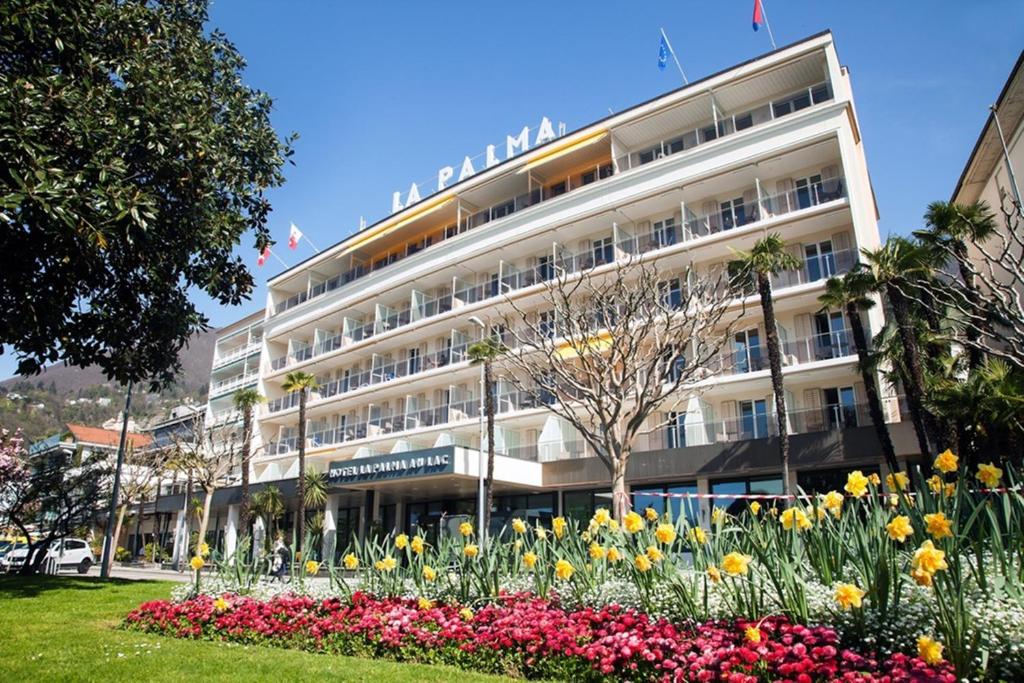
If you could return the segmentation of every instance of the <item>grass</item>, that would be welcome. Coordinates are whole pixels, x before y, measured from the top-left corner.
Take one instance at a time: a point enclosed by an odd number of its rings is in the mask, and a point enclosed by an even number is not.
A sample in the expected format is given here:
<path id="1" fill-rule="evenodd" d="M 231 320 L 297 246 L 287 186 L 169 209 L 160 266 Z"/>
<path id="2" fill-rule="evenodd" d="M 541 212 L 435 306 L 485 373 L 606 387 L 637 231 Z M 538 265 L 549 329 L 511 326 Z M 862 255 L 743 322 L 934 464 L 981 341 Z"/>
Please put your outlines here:
<path id="1" fill-rule="evenodd" d="M 113 580 L 105 583 L 95 578 L 63 577 L 1 577 L 0 587 L 0 681 L 211 681 L 326 680 L 349 681 L 495 681 L 506 680 L 446 667 L 408 664 L 309 653 L 293 650 L 175 639 L 116 629 L 122 617 L 140 602 L 168 597 L 173 582 Z"/>

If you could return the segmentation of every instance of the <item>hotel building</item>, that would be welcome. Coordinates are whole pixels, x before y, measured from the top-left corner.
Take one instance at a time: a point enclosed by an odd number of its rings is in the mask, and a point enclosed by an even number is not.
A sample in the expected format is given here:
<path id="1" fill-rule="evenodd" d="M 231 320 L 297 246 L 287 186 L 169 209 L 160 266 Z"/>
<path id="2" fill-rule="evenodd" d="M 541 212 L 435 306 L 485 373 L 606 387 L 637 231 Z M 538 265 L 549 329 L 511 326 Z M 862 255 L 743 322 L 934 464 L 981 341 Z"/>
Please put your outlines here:
<path id="1" fill-rule="evenodd" d="M 479 368 L 467 361 L 467 346 L 497 319 L 497 308 L 508 296 L 527 309 L 538 306 L 545 282 L 557 274 L 612 267 L 615 260 L 640 257 L 652 260 L 667 278 L 690 262 L 701 272 L 713 272 L 768 233 L 779 232 L 802 267 L 775 278 L 775 308 L 782 340 L 794 483 L 812 489 L 833 486 L 849 469 L 884 470 L 856 365 L 856 351 L 842 312 L 823 310 L 818 300 L 828 276 L 844 273 L 856 262 L 859 249 L 878 247 L 877 216 L 848 71 L 840 64 L 831 35 L 827 31 L 713 75 L 546 142 L 442 188 L 269 280 L 267 310 L 238 324 L 217 344 L 208 420 L 230 419 L 230 390 L 253 382 L 268 399 L 257 415 L 259 446 L 251 466 L 255 488 L 273 483 L 290 495 L 297 472 L 297 397 L 281 388 L 288 372 L 312 372 L 320 384 L 308 400 L 307 466 L 331 475 L 323 532 L 339 552 L 354 534 L 435 526 L 442 515 L 475 514 L 479 453 Z M 780 493 L 781 487 L 763 321 L 754 297 L 727 347 L 683 411 L 661 417 L 636 446 L 627 477 L 634 505 L 664 507 L 666 499 L 648 493 Z M 568 424 L 497 378 L 495 515 L 588 517 L 596 506 L 610 505 L 610 475 Z M 888 388 L 884 407 L 899 458 L 917 458 L 912 428 L 902 421 L 898 396 Z M 883 312 L 879 305 L 863 316 L 870 335 L 881 329 Z M 238 492 L 226 488 L 215 503 L 235 505 Z M 702 513 L 695 501 L 688 513 Z"/>

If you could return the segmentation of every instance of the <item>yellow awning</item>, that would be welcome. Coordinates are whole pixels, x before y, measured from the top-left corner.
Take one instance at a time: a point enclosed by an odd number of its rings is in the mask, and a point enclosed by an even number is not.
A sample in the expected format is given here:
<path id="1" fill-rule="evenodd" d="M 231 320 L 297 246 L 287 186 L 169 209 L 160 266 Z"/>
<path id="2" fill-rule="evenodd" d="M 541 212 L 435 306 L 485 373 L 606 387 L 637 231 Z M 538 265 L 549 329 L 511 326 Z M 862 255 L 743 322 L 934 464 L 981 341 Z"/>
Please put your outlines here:
<path id="1" fill-rule="evenodd" d="M 391 224 L 386 223 L 368 231 L 357 240 L 350 244 L 339 256 L 349 253 L 370 241 L 384 236 L 414 221 L 442 208 L 454 200 L 455 196 L 449 192 L 429 202 L 413 213 Z"/>
<path id="2" fill-rule="evenodd" d="M 517 171 L 517 174 L 521 174 L 539 166 L 595 143 L 605 138 L 608 134 L 608 130 L 597 130 L 585 136 L 567 140 L 546 150 L 541 154 L 529 162 Z"/>
<path id="3" fill-rule="evenodd" d="M 609 333 L 605 332 L 590 338 L 586 341 L 583 347 L 586 352 L 601 352 L 605 351 L 611 347 L 613 340 Z M 555 349 L 555 353 L 559 358 L 564 360 L 578 357 L 579 355 L 577 348 L 580 344 L 574 344 L 566 341 Z"/>

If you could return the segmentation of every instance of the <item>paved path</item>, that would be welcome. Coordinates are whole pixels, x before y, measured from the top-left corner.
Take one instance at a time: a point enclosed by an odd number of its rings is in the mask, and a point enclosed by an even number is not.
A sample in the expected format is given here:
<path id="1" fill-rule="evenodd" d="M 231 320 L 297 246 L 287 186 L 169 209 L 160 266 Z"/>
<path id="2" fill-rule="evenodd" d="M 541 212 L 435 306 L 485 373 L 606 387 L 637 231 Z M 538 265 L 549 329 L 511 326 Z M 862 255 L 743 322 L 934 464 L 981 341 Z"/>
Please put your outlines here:
<path id="1" fill-rule="evenodd" d="M 112 576 L 119 579 L 138 580 L 158 580 L 184 582 L 191 580 L 190 572 L 179 573 L 178 571 L 144 568 L 124 567 L 115 565 L 112 571 Z M 98 577 L 100 574 L 99 567 L 94 565 L 89 571 L 87 575 Z M 62 575 L 67 572 L 61 572 Z"/>

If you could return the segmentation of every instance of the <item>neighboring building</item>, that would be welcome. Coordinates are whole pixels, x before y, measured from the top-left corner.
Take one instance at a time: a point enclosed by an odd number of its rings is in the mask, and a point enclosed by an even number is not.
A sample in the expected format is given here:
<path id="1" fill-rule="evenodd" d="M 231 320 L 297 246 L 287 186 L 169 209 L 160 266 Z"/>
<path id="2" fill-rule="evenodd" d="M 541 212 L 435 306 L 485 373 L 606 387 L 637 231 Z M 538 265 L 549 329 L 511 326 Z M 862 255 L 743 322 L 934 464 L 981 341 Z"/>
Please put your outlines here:
<path id="1" fill-rule="evenodd" d="M 339 553 L 354 533 L 433 526 L 442 514 L 476 514 L 479 369 L 467 363 L 466 347 L 481 336 L 471 317 L 494 323 L 494 307 L 506 295 L 528 304 L 557 269 L 609 268 L 611 261 L 643 254 L 668 274 L 692 260 L 702 273 L 716 269 L 768 232 L 780 232 L 803 267 L 776 279 L 776 310 L 785 348 L 785 374 L 792 429 L 793 478 L 806 488 L 839 487 L 848 469 L 883 469 L 856 367 L 856 354 L 841 311 L 821 311 L 818 299 L 827 278 L 851 268 L 859 249 L 878 247 L 877 215 L 849 80 L 827 31 L 610 116 L 494 165 L 402 209 L 270 280 L 266 313 L 239 321 L 218 343 L 209 415 L 228 411 L 230 391 L 256 381 L 269 402 L 258 411 L 258 452 L 251 469 L 256 487 L 274 484 L 291 497 L 297 472 L 297 399 L 281 388 L 287 373 L 300 370 L 317 375 L 321 387 L 308 400 L 307 467 L 330 473 L 332 487 L 325 516 L 325 533 Z M 781 493 L 761 311 L 751 307 L 715 374 L 702 382 L 705 390 L 669 428 L 652 429 L 633 457 L 628 478 L 636 506 L 662 506 L 665 500 L 641 492 Z M 528 405 L 499 377 L 495 481 L 496 514 L 569 515 L 586 519 L 598 505 L 610 506 L 609 475 L 569 426 L 542 408 Z M 884 401 L 899 458 L 918 458 L 912 428 L 900 420 L 899 401 L 890 393 Z M 214 508 L 237 518 L 237 488 L 217 493 Z M 880 305 L 864 317 L 871 335 L 883 325 Z"/>

